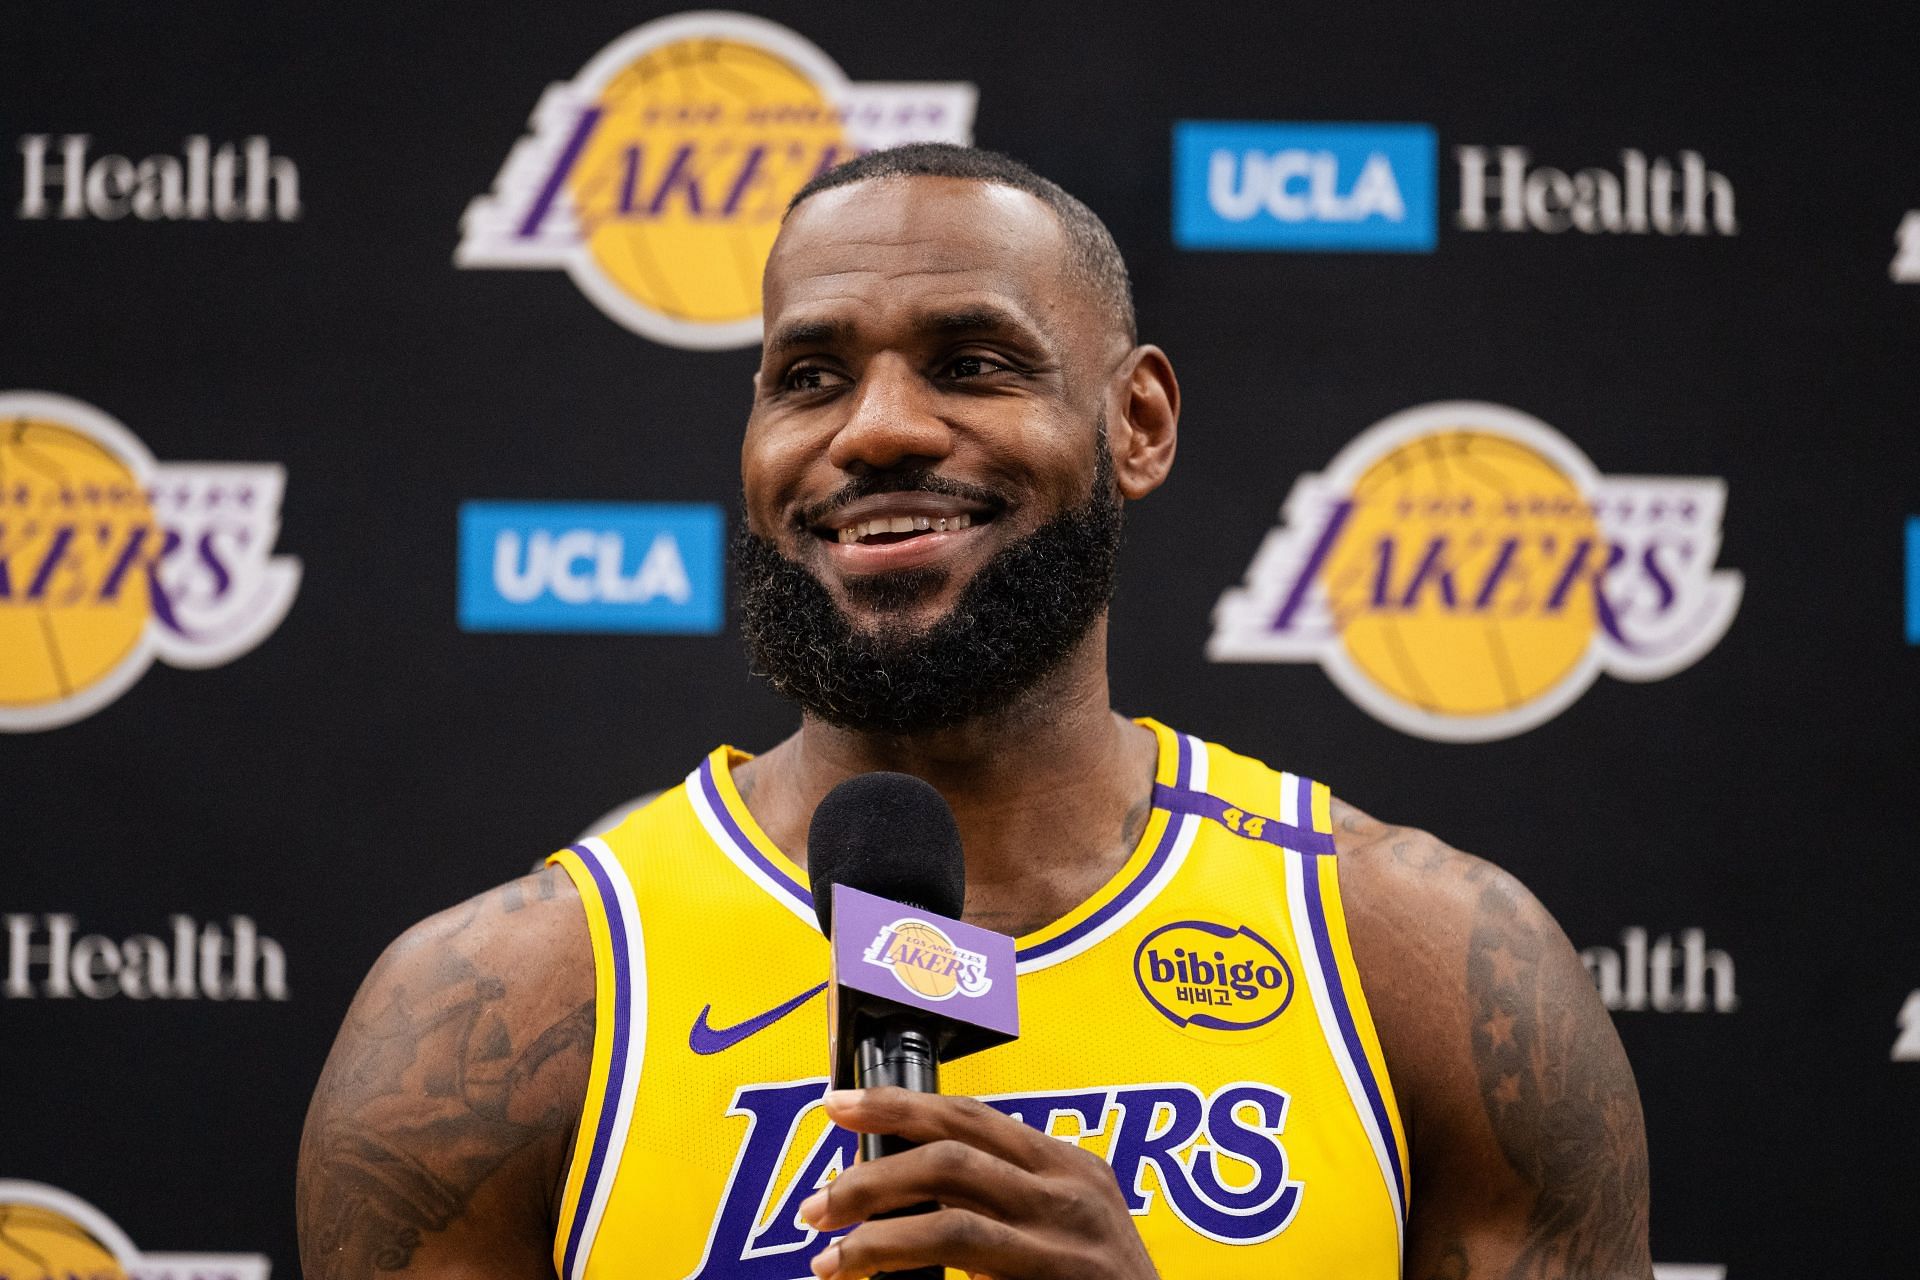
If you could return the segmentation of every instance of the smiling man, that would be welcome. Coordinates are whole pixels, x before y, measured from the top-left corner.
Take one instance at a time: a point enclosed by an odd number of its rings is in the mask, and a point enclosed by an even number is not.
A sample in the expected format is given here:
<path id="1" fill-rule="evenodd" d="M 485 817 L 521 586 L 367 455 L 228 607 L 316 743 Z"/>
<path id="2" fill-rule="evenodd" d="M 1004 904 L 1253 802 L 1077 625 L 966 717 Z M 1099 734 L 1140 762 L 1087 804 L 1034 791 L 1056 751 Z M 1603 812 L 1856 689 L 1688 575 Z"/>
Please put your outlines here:
<path id="1" fill-rule="evenodd" d="M 1137 341 L 1125 268 L 1106 230 L 1083 204 L 1011 160 L 974 149 L 919 145 L 869 155 L 822 176 L 796 196 L 765 272 L 766 340 L 742 452 L 746 520 L 736 550 L 754 666 L 802 710 L 799 731 L 758 758 L 725 747 L 610 834 L 558 854 L 546 870 L 417 926 L 385 953 L 357 997 L 317 1090 L 303 1141 L 299 1201 L 304 1265 L 315 1280 L 380 1274 L 803 1280 L 934 1265 L 991 1277 L 1647 1277 L 1647 1170 L 1638 1095 L 1616 1035 L 1580 963 L 1552 919 L 1514 879 L 1424 834 L 1370 820 L 1310 781 L 1110 707 L 1105 650 L 1122 508 L 1163 483 L 1173 463 L 1180 394 L 1166 355 Z M 823 1097 L 826 951 L 805 886 L 807 825 L 820 798 L 846 777 L 882 768 L 920 775 L 951 803 L 967 853 L 967 919 L 1018 939 L 1023 1039 L 950 1065 L 940 1098 L 883 1090 Z M 855 1165 L 854 1131 L 901 1133 L 919 1149 Z M 936 1213 L 882 1216 L 929 1199 Z"/>

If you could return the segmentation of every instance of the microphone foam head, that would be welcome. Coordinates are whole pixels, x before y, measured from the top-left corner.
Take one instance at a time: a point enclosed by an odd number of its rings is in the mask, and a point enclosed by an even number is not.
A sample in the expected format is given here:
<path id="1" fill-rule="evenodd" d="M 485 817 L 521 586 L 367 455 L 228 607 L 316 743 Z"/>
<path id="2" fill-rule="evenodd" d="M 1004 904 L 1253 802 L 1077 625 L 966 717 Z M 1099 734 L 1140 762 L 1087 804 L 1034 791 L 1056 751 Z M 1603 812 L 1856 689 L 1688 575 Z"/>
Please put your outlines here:
<path id="1" fill-rule="evenodd" d="M 965 869 L 959 833 L 949 805 L 934 787 L 915 777 L 890 771 L 857 775 L 836 786 L 820 803 L 810 822 L 807 858 L 812 894 L 823 933 L 832 934 L 832 885 L 838 883 L 949 918 L 959 918 L 964 905 Z"/>

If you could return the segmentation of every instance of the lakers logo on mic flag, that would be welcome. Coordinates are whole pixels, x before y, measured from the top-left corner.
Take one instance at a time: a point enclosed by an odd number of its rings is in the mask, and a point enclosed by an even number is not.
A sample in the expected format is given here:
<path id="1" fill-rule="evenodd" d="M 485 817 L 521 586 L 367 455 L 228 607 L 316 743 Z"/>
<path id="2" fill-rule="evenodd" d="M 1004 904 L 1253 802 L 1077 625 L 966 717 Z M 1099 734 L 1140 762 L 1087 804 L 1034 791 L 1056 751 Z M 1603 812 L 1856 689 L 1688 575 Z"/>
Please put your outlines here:
<path id="1" fill-rule="evenodd" d="M 837 882 L 831 886 L 834 985 L 843 993 L 855 992 L 888 1004 L 935 1014 L 953 1023 L 949 1057 L 999 1044 L 1019 1034 L 1014 941 L 1004 935 L 931 912 L 903 913 L 902 904 Z"/>
<path id="2" fill-rule="evenodd" d="M 862 956 L 866 963 L 891 971 L 904 988 L 930 999 L 945 1000 L 957 993 L 974 997 L 985 995 L 992 985 L 986 956 L 959 946 L 938 925 L 909 916 L 882 926 Z"/>

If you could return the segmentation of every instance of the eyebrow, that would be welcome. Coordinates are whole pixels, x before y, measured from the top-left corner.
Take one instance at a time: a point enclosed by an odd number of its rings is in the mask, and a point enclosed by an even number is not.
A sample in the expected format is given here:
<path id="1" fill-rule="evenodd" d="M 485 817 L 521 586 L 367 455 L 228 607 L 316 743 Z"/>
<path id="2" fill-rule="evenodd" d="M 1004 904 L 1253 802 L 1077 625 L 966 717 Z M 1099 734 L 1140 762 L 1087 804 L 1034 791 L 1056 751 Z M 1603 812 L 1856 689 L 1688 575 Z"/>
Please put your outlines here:
<path id="1" fill-rule="evenodd" d="M 1047 336 L 1017 313 L 1004 308 L 982 304 L 926 314 L 916 318 L 914 327 L 923 332 L 952 337 L 970 334 L 1001 333 L 1012 335 L 1044 348 L 1050 346 Z M 831 346 L 851 342 L 858 326 L 851 320 L 798 320 L 782 325 L 764 340 L 764 353 L 770 357 L 778 357 L 795 348 Z"/>
<path id="2" fill-rule="evenodd" d="M 1033 335 L 1035 331 L 1032 326 L 1014 313 L 998 307 L 979 305 L 930 315 L 922 318 L 917 322 L 920 328 L 945 335 L 954 335 L 1001 330 L 1012 330 Z"/>
<path id="3" fill-rule="evenodd" d="M 802 320 L 784 324 L 764 340 L 764 352 L 771 357 L 797 347 L 830 345 L 848 340 L 854 332 L 853 322 L 844 320 Z"/>

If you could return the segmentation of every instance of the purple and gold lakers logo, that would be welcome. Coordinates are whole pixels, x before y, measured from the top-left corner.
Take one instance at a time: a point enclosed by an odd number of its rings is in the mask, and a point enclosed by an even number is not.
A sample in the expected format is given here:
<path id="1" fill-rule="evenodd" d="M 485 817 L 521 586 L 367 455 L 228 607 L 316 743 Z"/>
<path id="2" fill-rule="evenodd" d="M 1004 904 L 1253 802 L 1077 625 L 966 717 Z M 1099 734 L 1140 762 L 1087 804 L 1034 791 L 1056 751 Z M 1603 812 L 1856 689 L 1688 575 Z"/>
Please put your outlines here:
<path id="1" fill-rule="evenodd" d="M 1009 1117 L 1109 1162 L 1128 1210 L 1136 1218 L 1171 1213 L 1169 1243 L 1181 1232 L 1228 1245 L 1254 1245 L 1273 1238 L 1293 1224 L 1305 1190 L 1284 1141 L 1295 1098 L 1280 1089 L 1252 1082 L 1233 1082 L 1207 1091 L 1184 1081 L 1148 1081 L 1115 1086 L 1086 1086 L 1027 1095 L 985 1095 L 980 1101 Z M 688 1280 L 789 1280 L 806 1275 L 806 1260 L 824 1246 L 824 1238 L 804 1223 L 798 1206 L 856 1160 L 856 1134 L 829 1124 L 820 1100 L 827 1081 L 817 1079 L 740 1086 L 726 1112 L 727 1122 L 746 1119 L 725 1191 L 712 1219 L 701 1261 Z"/>
<path id="2" fill-rule="evenodd" d="M 158 657 L 173 667 L 199 669 L 224 664 L 251 650 L 280 624 L 298 589 L 301 567 L 297 559 L 272 555 L 285 476 L 277 465 L 222 463 L 160 464 L 124 426 L 92 406 L 45 392 L 0 393 L 0 731 L 46 730 L 82 720 L 120 697 Z"/>
<path id="3" fill-rule="evenodd" d="M 1290 1004 L 1294 988 L 1293 974 L 1284 956 L 1264 938 L 1246 927 L 1233 928 L 1216 923 L 1190 920 L 1169 923 L 1150 932 L 1135 949 L 1134 966 L 1136 983 L 1154 1009 L 1178 1027 L 1200 1033 L 1233 1033 L 1235 1038 L 1273 1023 Z"/>
<path id="4" fill-rule="evenodd" d="M 974 997 L 984 996 L 992 987 L 986 955 L 959 947 L 939 926 L 918 918 L 902 918 L 882 927 L 862 955 L 866 962 L 890 971 L 904 988 L 924 998 L 940 1001 L 958 995 Z"/>
<path id="5" fill-rule="evenodd" d="M 628 328 L 661 343 L 700 350 L 748 346 L 760 340 L 760 276 L 788 200 L 813 176 L 860 153 L 912 141 L 970 142 L 976 91 L 963 83 L 851 83 L 823 51 L 784 26 L 747 15 L 699 11 L 660 19 L 628 32 L 596 55 L 572 81 L 552 85 L 534 110 L 530 132 L 511 152 L 490 194 L 471 203 L 454 261 L 462 268 L 562 268 L 597 307 Z"/>
<path id="6" fill-rule="evenodd" d="M 1497 404 L 1446 401 L 1397 413 L 1359 435 L 1324 472 L 1299 478 L 1282 508 L 1284 524 L 1268 533 L 1241 585 L 1220 597 L 1208 653 L 1213 661 L 1317 662 L 1352 700 L 1383 722 L 1412 734 L 1442 741 L 1489 741 L 1531 730 L 1570 707 L 1603 671 L 1630 682 L 1659 680 L 1688 668 L 1716 645 L 1734 618 L 1744 587 L 1740 573 L 1716 568 L 1726 491 L 1718 478 L 1603 476 L 1571 442 L 1537 419 Z"/>
<path id="7" fill-rule="evenodd" d="M 199 1280 L 268 1280 L 269 1259 L 258 1254 L 142 1253 L 111 1219 L 83 1200 L 51 1186 L 33 1182 L 0 1180 L 0 1280 L 161 1280 L 187 1275 Z"/>

